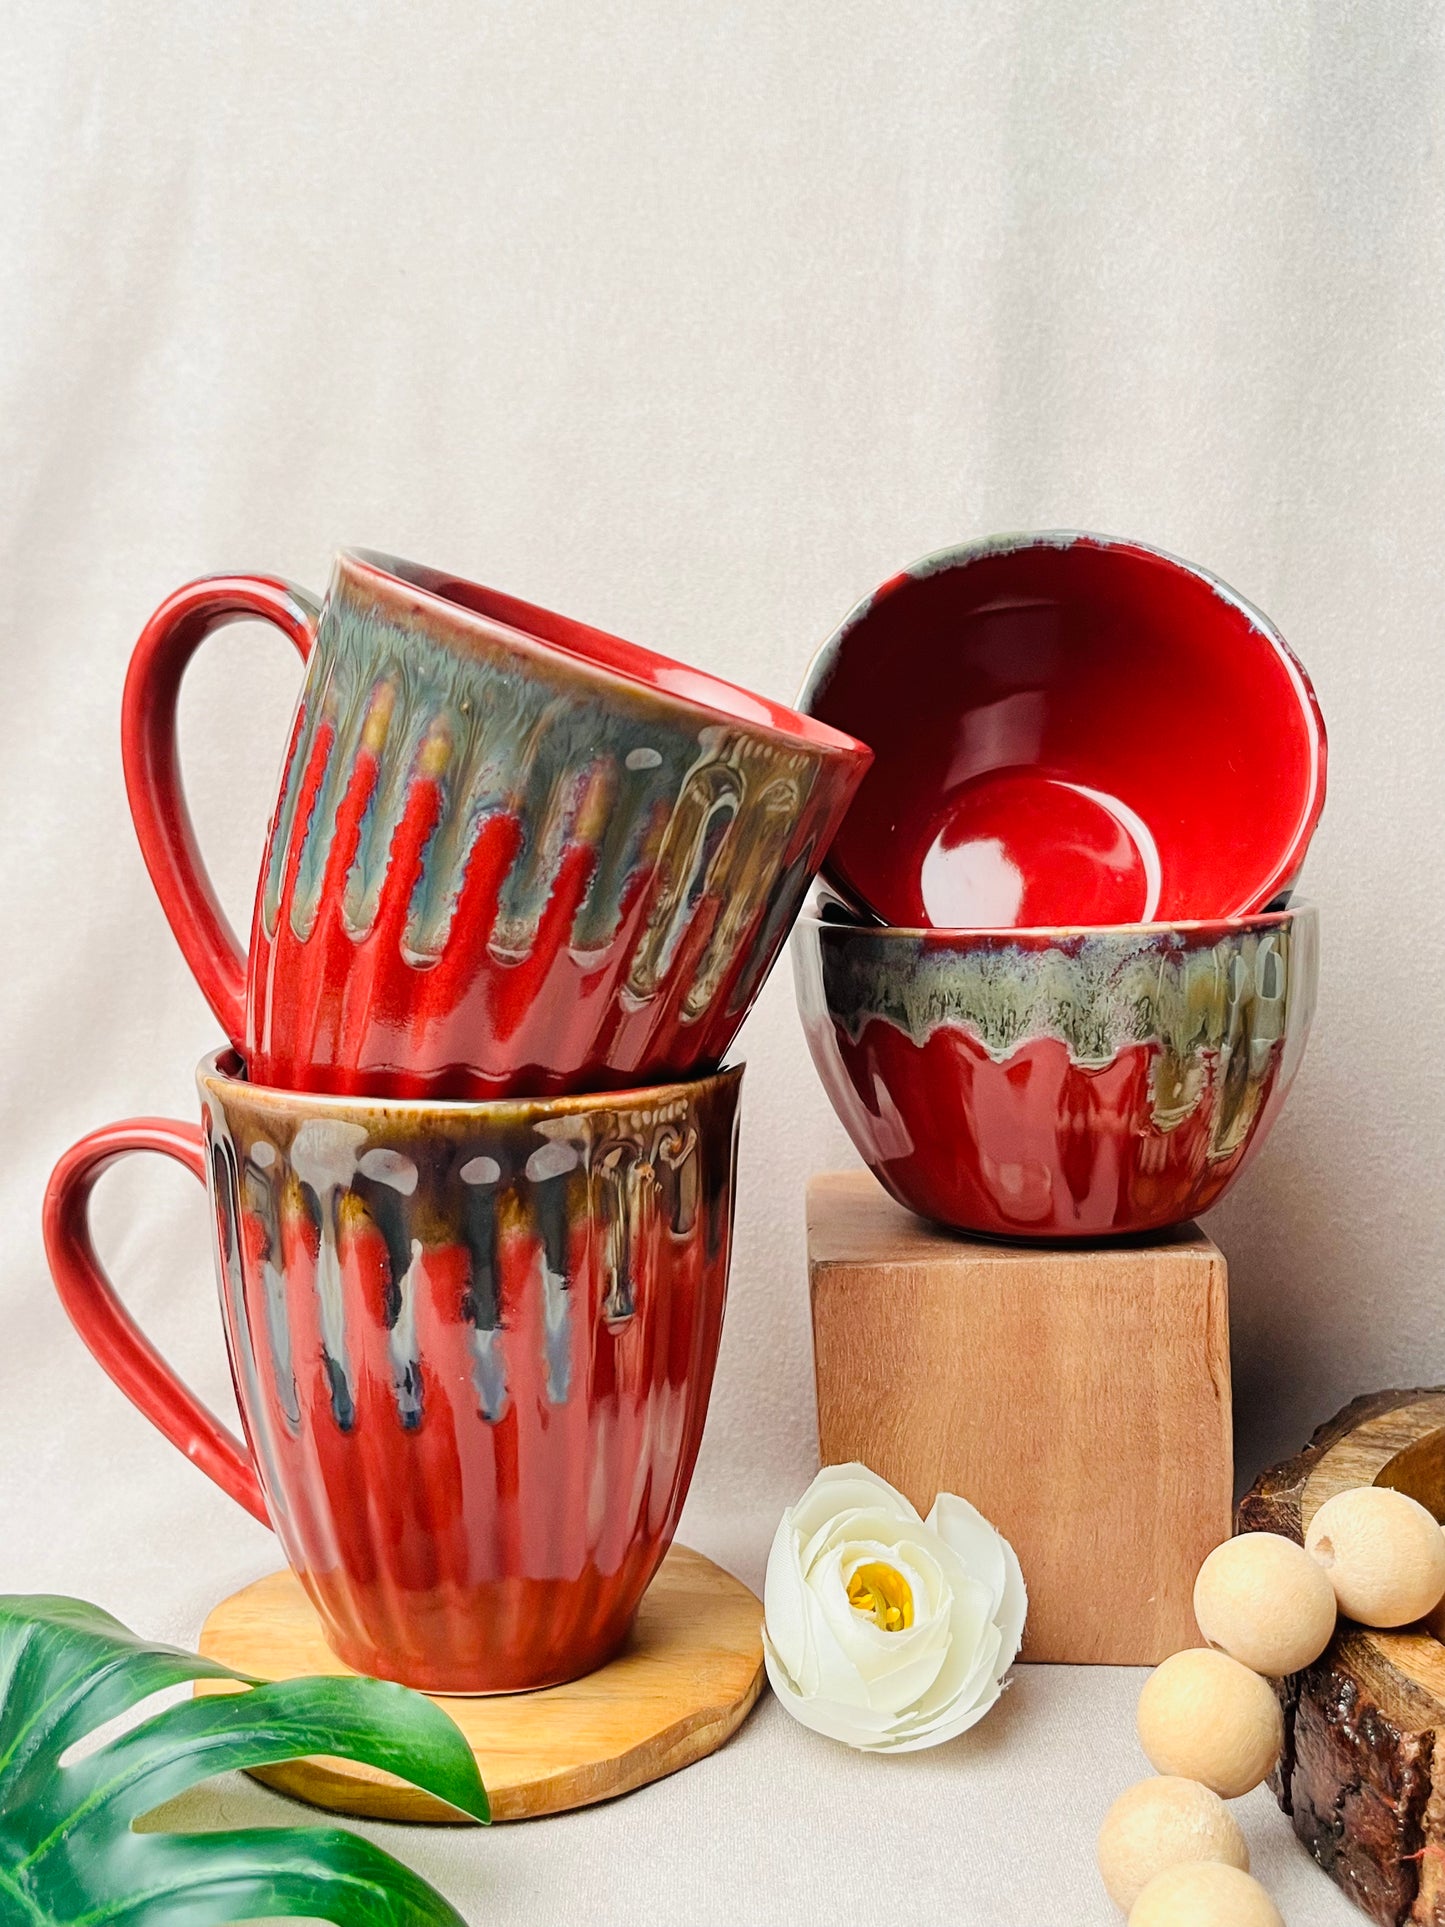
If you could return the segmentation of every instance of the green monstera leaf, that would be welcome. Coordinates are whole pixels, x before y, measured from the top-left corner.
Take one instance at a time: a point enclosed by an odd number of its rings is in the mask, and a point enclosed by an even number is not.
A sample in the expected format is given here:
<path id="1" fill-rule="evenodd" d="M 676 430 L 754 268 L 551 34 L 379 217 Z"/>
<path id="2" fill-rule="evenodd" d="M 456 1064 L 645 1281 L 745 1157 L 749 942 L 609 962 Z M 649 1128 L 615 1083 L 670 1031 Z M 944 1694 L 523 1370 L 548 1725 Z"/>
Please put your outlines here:
<path id="1" fill-rule="evenodd" d="M 383 1767 L 483 1822 L 490 1814 L 473 1755 L 454 1723 L 431 1701 L 403 1687 L 360 1677 L 318 1677 L 263 1684 L 178 1648 L 142 1641 L 107 1613 L 81 1600 L 0 1595 L 0 1927 L 214 1927 L 261 1918 L 306 1916 L 351 1927 L 466 1927 L 460 1914 L 426 1882 L 371 1842 L 337 1826 L 192 1833 L 136 1832 L 133 1821 L 214 1774 L 323 1753 Z M 163 1689 L 201 1678 L 236 1679 L 250 1691 L 202 1696 L 168 1706 L 87 1750 L 78 1743 Z"/>

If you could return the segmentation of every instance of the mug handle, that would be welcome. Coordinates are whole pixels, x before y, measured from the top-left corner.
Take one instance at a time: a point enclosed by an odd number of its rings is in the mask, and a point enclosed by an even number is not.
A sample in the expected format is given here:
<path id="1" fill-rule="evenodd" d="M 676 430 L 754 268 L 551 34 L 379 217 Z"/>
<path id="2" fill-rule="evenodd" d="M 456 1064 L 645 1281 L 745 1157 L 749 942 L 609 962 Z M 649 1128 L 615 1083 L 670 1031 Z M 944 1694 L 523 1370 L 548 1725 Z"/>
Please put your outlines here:
<path id="1" fill-rule="evenodd" d="M 132 654 L 123 696 L 122 743 L 125 779 L 130 808 L 144 859 L 168 921 L 198 984 L 234 1046 L 245 1047 L 247 956 L 224 912 L 204 866 L 181 781 L 177 737 L 177 707 L 181 680 L 192 657 L 211 631 L 237 620 L 261 617 L 283 630 L 305 662 L 313 642 L 320 607 L 307 592 L 274 577 L 214 576 L 187 584 L 166 599 L 147 623 Z"/>
<path id="2" fill-rule="evenodd" d="M 156 1118 L 141 1118 L 112 1124 L 84 1137 L 61 1158 L 50 1177 L 44 1204 L 44 1234 L 47 1256 L 58 1295 L 82 1339 L 113 1381 L 162 1434 L 264 1525 L 271 1525 L 252 1456 L 246 1446 L 185 1385 L 147 1339 L 123 1305 L 96 1254 L 89 1226 L 89 1200 L 96 1181 L 111 1164 L 132 1152 L 155 1151 L 174 1159 L 205 1184 L 207 1159 L 202 1133 L 197 1126 Z"/>

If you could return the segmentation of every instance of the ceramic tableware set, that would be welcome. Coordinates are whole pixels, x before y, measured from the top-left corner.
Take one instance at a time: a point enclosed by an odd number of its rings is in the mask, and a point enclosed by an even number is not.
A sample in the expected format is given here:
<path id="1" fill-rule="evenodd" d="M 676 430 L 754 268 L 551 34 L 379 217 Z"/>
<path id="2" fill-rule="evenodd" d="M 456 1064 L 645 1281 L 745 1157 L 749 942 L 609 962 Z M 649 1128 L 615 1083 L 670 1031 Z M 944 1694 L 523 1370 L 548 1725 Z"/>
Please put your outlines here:
<path id="1" fill-rule="evenodd" d="M 49 1261 L 65 1307 L 106 1370 L 165 1435 L 278 1536 L 337 1656 L 359 1670 L 438 1692 L 509 1692 L 579 1677 L 617 1652 L 673 1536 L 700 1442 L 718 1349 L 730 1253 L 740 1075 L 724 1058 L 822 865 L 822 892 L 792 941 L 802 1017 L 823 1082 L 863 1158 L 902 1204 L 953 1229 L 1014 1240 L 1106 1240 L 1179 1223 L 1216 1202 L 1263 1139 L 1294 1075 L 1310 1025 L 1317 966 L 1315 913 L 1289 899 L 1325 797 L 1325 734 L 1308 678 L 1269 620 L 1206 572 L 1141 545 L 1092 536 L 1034 534 L 949 550 L 893 578 L 854 611 L 815 659 L 797 713 L 679 663 L 476 584 L 382 555 L 342 553 L 322 604 L 275 578 L 210 577 L 170 596 L 140 635 L 126 685 L 121 733 L 134 827 L 164 911 L 227 1040 L 198 1070 L 199 1124 L 141 1118 L 98 1130 L 61 1158 L 45 1202 Z M 187 663 L 217 626 L 258 615 L 283 629 L 306 664 L 245 947 L 229 929 L 201 860 L 179 777 L 176 704 Z M 128 1318 L 92 1248 L 87 1200 L 106 1165 L 140 1149 L 177 1159 L 206 1184 L 242 1440 L 197 1401 Z"/>
<path id="2" fill-rule="evenodd" d="M 451 576 L 372 553 L 341 554 L 322 604 L 276 579 L 212 577 L 179 590 L 140 636 L 124 694 L 123 739 L 128 792 L 142 851 L 173 930 L 229 1041 L 199 1069 L 200 1125 L 141 1118 L 95 1132 L 60 1160 L 46 1202 L 47 1245 L 58 1290 L 83 1337 L 118 1384 L 175 1444 L 278 1536 L 338 1656 L 357 1669 L 437 1692 L 508 1692 L 580 1676 L 615 1653 L 672 1538 L 700 1442 L 720 1336 L 732 1226 L 740 1069 L 720 1068 L 868 765 L 869 751 L 824 715 L 804 716 L 593 629 Z M 178 775 L 175 708 L 186 663 L 218 625 L 260 615 L 285 631 L 306 663 L 246 948 L 229 930 L 200 858 Z M 96 1257 L 86 1221 L 90 1188 L 110 1161 L 139 1149 L 163 1152 L 208 1183 L 224 1317 L 244 1442 L 202 1407 L 129 1320 Z"/>
<path id="3" fill-rule="evenodd" d="M 865 1161 L 897 1200 L 947 1227 L 1007 1240 L 1102 1240 L 1159 1229 L 1191 1218 L 1218 1201 L 1269 1132 L 1305 1048 L 1318 977 L 1316 912 L 1290 897 L 1324 801 L 1327 743 L 1308 676 L 1268 618 L 1207 572 L 1137 543 L 1064 533 L 1000 538 L 932 556 L 892 579 L 856 608 L 815 659 L 799 705 L 818 720 L 866 735 L 875 757 L 823 865 L 823 892 L 792 940 L 799 1001 L 813 1056 L 834 1106 Z"/>

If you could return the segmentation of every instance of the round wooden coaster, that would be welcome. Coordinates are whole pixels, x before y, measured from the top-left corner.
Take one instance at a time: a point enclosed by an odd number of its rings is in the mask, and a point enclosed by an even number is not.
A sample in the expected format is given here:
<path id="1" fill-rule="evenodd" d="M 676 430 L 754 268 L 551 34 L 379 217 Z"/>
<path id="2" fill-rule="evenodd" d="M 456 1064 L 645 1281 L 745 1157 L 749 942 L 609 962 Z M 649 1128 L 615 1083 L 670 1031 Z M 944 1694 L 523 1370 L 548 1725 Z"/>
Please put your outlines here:
<path id="1" fill-rule="evenodd" d="M 495 1821 L 522 1819 L 574 1808 L 628 1792 L 709 1755 L 736 1730 L 758 1697 L 763 1677 L 760 1601 L 744 1584 L 696 1551 L 676 1546 L 669 1551 L 639 1611 L 632 1639 L 616 1659 L 583 1679 L 523 1695 L 437 1698 L 472 1744 Z M 243 1672 L 267 1679 L 348 1672 L 325 1643 L 317 1616 L 293 1574 L 288 1569 L 261 1579 L 220 1603 L 206 1619 L 199 1651 Z M 351 1761 L 317 1757 L 255 1769 L 253 1777 L 293 1797 L 331 1810 L 388 1821 L 459 1822 L 455 1810 L 384 1772 Z M 226 1690 L 220 1683 L 197 1682 L 197 1691 Z"/>

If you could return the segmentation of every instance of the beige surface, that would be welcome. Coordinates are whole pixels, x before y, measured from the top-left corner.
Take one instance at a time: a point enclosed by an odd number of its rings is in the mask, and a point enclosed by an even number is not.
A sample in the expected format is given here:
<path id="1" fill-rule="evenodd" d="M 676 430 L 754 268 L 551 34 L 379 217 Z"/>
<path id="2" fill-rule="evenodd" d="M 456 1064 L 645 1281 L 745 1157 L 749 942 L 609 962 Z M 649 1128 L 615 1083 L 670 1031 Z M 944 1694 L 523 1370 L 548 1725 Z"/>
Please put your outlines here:
<path id="1" fill-rule="evenodd" d="M 191 1110 L 190 1067 L 217 1036 L 165 929 L 125 823 L 116 723 L 126 654 L 145 614 L 182 578 L 227 567 L 273 568 L 315 587 L 336 542 L 370 542 L 447 564 L 785 697 L 850 602 L 913 556 L 979 531 L 1073 523 L 1139 534 L 1212 565 L 1277 618 L 1313 670 L 1332 732 L 1331 797 L 1305 876 L 1323 908 L 1324 977 L 1317 1034 L 1278 1132 L 1208 1228 L 1230 1258 L 1241 1471 L 1278 1457 L 1361 1387 L 1443 1378 L 1445 819 L 1445 38 L 1433 0 L 1074 0 L 739 0 L 729 7 L 581 0 L 265 0 L 6 0 L 0 44 L 0 1288 L 0 1584 L 87 1592 L 151 1632 L 193 1638 L 214 1601 L 277 1563 L 273 1544 L 122 1404 L 78 1347 L 43 1278 L 37 1196 L 48 1163 L 82 1129 L 125 1112 Z M 867 1888 L 918 1927 L 1108 1922 L 1087 1870 L 1098 1810 L 1136 1771 L 1130 1678 L 1031 1673 L 977 1733 L 932 1760 L 860 1762 L 762 1709 L 714 1759 L 613 1806 L 418 1849 L 477 1922 L 636 1922 L 669 1908 L 691 1924 L 853 1920 Z M 771 1529 L 816 1462 L 801 1201 L 806 1177 L 851 1155 L 811 1069 L 782 970 L 748 1028 L 738 1253 L 712 1418 L 683 1535 L 758 1585 Z M 199 828 L 234 916 L 244 922 L 297 669 L 285 643 L 233 630 L 197 668 L 182 708 Z M 181 1172 L 121 1169 L 101 1183 L 99 1234 L 138 1313 L 211 1397 L 226 1389 L 201 1199 Z M 1250 1845 L 1297 1869 L 1277 1892 L 1307 1927 L 1351 1918 L 1250 1799 Z M 1039 1825 L 1031 1789 L 1069 1779 L 1099 1794 Z M 298 1810 L 251 1789 L 225 1803 L 294 1821 Z"/>
<path id="2" fill-rule="evenodd" d="M 727 1741 L 755 1703 L 763 1682 L 760 1602 L 746 1586 L 691 1549 L 673 1546 L 645 1597 L 626 1651 L 584 1679 L 524 1695 L 438 1698 L 472 1745 L 496 1822 L 533 1818 L 613 1798 L 694 1763 Z M 314 1611 L 295 1577 L 287 1570 L 266 1576 L 223 1601 L 206 1617 L 198 1650 L 248 1675 L 271 1679 L 349 1671 L 329 1652 Z M 257 1771 L 255 1777 L 283 1792 L 338 1812 L 400 1821 L 455 1822 L 456 1810 L 378 1768 L 329 1758 L 295 1761 Z M 230 1690 L 222 1683 L 198 1682 L 196 1692 Z"/>
<path id="3" fill-rule="evenodd" d="M 1071 1663 L 1154 1664 L 1198 1639 L 1191 1597 L 1198 1566 L 1231 1529 L 1232 1475 L 1226 1266 L 1217 1246 L 1191 1226 L 1131 1249 L 1071 1251 L 973 1241 L 928 1226 L 889 1199 L 867 1173 L 820 1173 L 808 1186 L 807 1211 L 820 1444 L 825 1463 L 863 1458 L 927 1513 L 939 1489 L 966 1494 L 1005 1535 L 1018 1553 L 1030 1591 L 1024 1658 Z"/>

